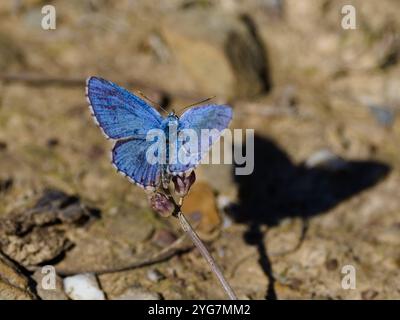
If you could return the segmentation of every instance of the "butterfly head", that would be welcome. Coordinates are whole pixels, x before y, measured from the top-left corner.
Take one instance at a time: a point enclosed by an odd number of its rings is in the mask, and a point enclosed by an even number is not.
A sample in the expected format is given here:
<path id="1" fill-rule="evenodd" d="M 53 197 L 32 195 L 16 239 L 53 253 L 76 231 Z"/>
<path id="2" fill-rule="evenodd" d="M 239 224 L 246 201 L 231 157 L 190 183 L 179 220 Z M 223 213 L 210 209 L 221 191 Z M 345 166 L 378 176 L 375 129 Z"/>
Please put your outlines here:
<path id="1" fill-rule="evenodd" d="M 169 113 L 167 117 L 170 123 L 172 120 L 172 122 L 176 122 L 180 119 L 179 118 L 175 112 L 173 109 L 172 112 Z"/>
<path id="2" fill-rule="evenodd" d="M 179 118 L 175 113 L 174 111 L 170 112 L 166 118 L 165 117 L 161 126 L 165 131 L 168 127 L 178 127 L 179 122 Z"/>

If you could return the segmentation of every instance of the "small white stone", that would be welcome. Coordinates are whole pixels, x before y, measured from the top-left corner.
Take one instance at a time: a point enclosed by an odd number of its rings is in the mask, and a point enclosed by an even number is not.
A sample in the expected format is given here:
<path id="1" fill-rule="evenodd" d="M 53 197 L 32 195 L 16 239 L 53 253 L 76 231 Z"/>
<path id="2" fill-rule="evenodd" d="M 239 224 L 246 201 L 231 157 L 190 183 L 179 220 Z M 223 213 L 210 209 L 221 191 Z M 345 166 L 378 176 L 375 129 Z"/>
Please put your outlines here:
<path id="1" fill-rule="evenodd" d="M 147 272 L 147 277 L 150 281 L 154 282 L 158 282 L 164 279 L 165 279 L 165 277 L 161 272 L 156 269 L 149 269 Z"/>
<path id="2" fill-rule="evenodd" d="M 231 198 L 225 195 L 218 195 L 217 200 L 217 205 L 218 207 L 221 211 L 230 206 L 234 201 L 231 200 Z"/>
<path id="3" fill-rule="evenodd" d="M 310 156 L 305 162 L 305 167 L 310 169 L 317 168 L 322 168 L 334 172 L 340 171 L 346 169 L 348 166 L 347 162 L 340 157 L 335 154 L 331 151 L 327 149 L 321 149 Z"/>
<path id="4" fill-rule="evenodd" d="M 95 275 L 90 273 L 83 274 L 79 274 L 72 276 L 64 278 L 64 289 L 67 295 L 73 300 L 105 300 L 105 296 L 103 292 L 99 287 L 97 279 Z"/>

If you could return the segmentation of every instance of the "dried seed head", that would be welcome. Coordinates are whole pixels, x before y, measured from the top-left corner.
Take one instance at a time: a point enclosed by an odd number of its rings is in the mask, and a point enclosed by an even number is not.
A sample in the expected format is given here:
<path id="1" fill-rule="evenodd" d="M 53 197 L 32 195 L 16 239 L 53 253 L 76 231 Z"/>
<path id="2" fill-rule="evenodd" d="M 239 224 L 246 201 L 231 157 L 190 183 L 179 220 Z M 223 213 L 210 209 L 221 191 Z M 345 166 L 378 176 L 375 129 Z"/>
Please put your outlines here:
<path id="1" fill-rule="evenodd" d="M 189 175 L 179 176 L 178 175 L 174 176 L 173 176 L 172 180 L 175 188 L 175 193 L 180 197 L 185 197 L 188 192 L 191 186 L 192 186 L 196 179 L 195 173 L 193 170 Z"/>
<path id="2" fill-rule="evenodd" d="M 175 209 L 175 206 L 173 202 L 164 194 L 159 192 L 156 192 L 150 196 L 150 204 L 151 208 L 162 216 L 165 217 L 171 216 Z"/>

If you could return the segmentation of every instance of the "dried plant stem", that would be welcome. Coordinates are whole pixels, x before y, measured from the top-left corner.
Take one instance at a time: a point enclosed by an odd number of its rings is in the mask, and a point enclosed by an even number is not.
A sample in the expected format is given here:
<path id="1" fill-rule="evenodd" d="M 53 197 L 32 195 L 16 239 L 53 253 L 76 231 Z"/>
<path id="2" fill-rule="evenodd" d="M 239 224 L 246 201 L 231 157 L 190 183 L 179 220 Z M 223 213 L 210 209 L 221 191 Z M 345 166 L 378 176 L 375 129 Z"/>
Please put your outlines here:
<path id="1" fill-rule="evenodd" d="M 221 269 L 219 267 L 216 263 L 214 259 L 199 237 L 190 224 L 181 211 L 179 210 L 176 214 L 176 216 L 179 220 L 182 228 L 191 239 L 202 255 L 205 258 L 211 269 L 216 276 L 222 286 L 224 290 L 231 300 L 237 300 L 237 297 L 229 284 L 222 273 Z"/>

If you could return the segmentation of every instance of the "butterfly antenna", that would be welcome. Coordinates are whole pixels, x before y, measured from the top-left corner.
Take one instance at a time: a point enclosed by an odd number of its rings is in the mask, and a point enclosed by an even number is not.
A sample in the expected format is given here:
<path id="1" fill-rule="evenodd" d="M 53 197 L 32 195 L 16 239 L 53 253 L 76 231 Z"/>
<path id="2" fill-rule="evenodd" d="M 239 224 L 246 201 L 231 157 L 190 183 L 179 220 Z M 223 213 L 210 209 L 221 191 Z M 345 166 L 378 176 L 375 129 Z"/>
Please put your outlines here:
<path id="1" fill-rule="evenodd" d="M 143 92 L 139 91 L 138 90 L 138 94 L 145 99 L 152 103 L 152 104 L 156 106 L 165 112 L 167 113 L 169 112 L 165 109 L 158 103 L 154 101 L 145 95 Z"/>
<path id="2" fill-rule="evenodd" d="M 179 113 L 182 114 L 182 111 L 186 110 L 186 109 L 199 104 L 206 102 L 216 97 L 217 96 L 214 96 L 207 98 L 197 102 L 191 104 L 179 110 Z"/>

